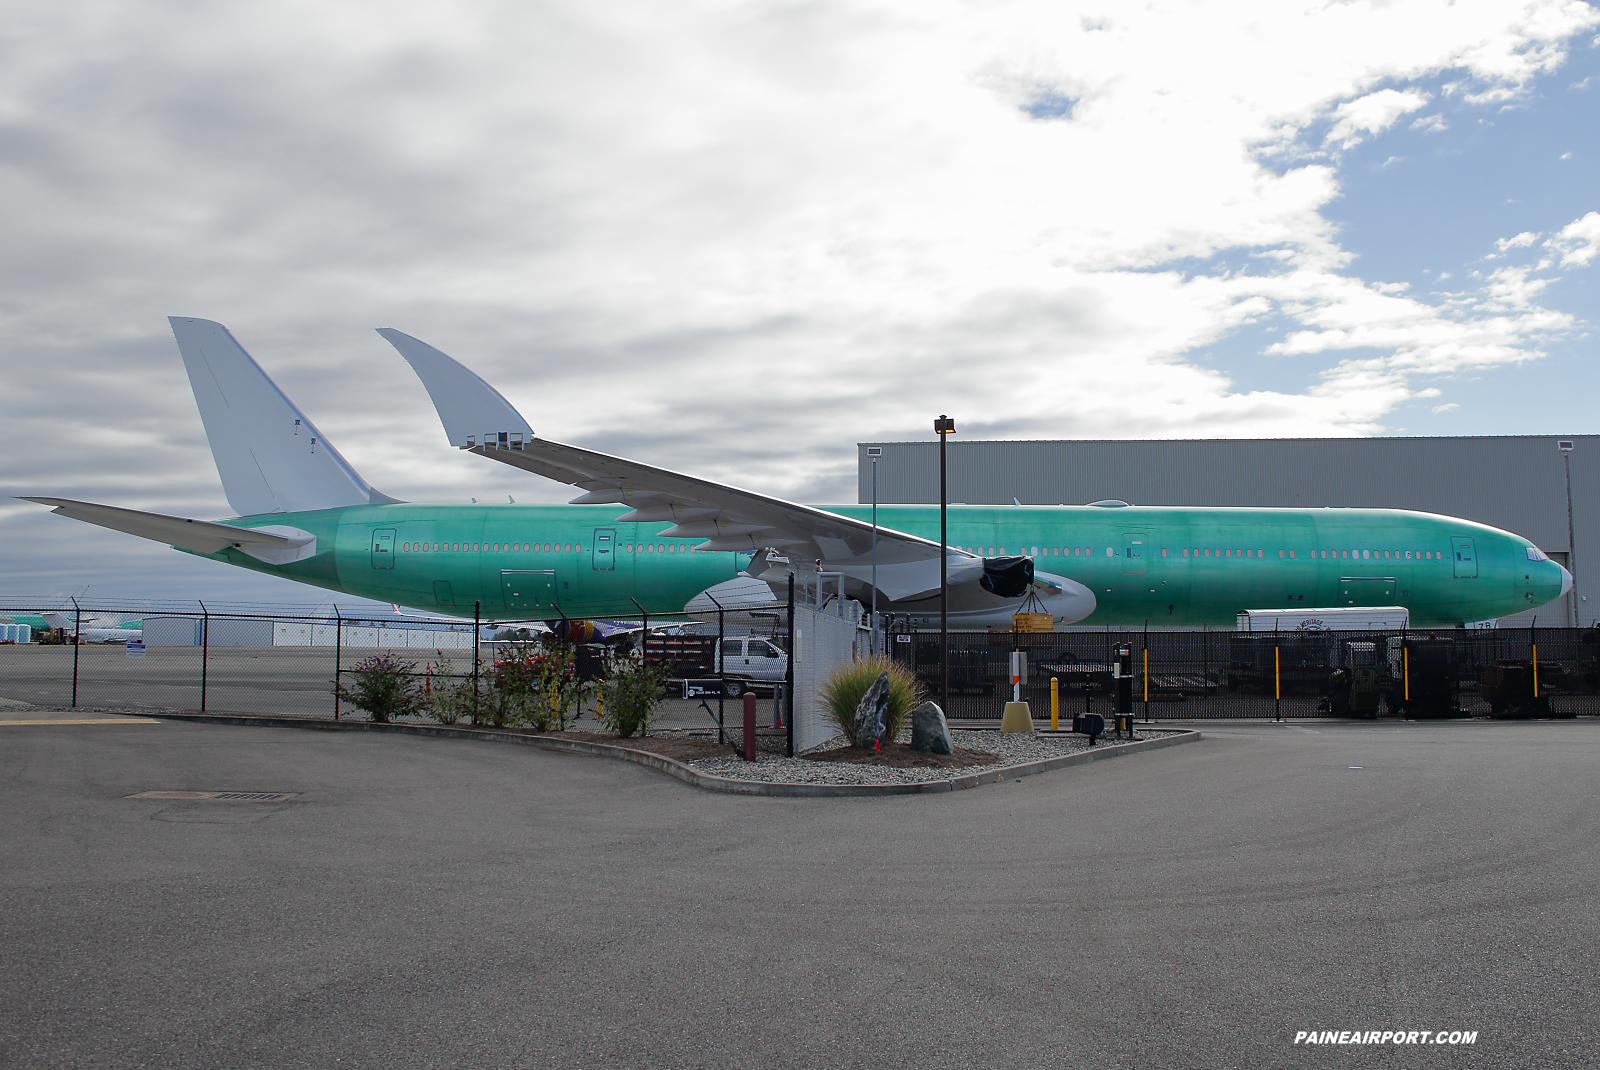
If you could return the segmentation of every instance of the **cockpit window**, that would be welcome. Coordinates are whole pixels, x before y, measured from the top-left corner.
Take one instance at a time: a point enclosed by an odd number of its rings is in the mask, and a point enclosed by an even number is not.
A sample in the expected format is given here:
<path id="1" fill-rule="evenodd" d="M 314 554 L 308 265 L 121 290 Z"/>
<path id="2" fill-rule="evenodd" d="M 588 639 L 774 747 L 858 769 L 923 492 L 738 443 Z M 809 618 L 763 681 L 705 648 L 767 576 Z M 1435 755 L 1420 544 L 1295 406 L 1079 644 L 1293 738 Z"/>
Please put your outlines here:
<path id="1" fill-rule="evenodd" d="M 1549 560 L 1548 556 L 1541 550 L 1532 546 L 1526 548 L 1527 558 L 1531 561 L 1545 561 Z"/>

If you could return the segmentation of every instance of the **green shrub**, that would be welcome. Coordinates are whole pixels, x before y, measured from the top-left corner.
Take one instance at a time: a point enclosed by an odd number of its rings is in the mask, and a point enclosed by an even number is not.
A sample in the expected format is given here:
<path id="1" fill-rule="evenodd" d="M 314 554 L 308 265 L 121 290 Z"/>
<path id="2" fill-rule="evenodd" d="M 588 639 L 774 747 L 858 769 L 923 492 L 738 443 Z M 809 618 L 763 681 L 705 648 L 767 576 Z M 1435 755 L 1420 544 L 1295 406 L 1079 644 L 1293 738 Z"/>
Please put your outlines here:
<path id="1" fill-rule="evenodd" d="M 899 663 L 875 656 L 842 665 L 835 669 L 821 689 L 820 698 L 830 715 L 840 727 L 853 746 L 868 746 L 873 740 L 857 741 L 855 737 L 855 712 L 861 700 L 872 686 L 881 672 L 888 672 L 890 688 L 887 714 L 886 738 L 892 741 L 908 722 L 913 711 L 926 697 L 925 690 L 912 672 Z"/>
<path id="2" fill-rule="evenodd" d="M 423 707 L 421 690 L 415 678 L 416 666 L 414 662 L 404 661 L 387 654 L 378 654 L 365 659 L 346 672 L 354 679 L 354 686 L 346 686 L 342 681 L 335 685 L 340 699 L 368 712 L 373 722 L 388 723 L 398 717 L 420 713 Z"/>
<path id="3" fill-rule="evenodd" d="M 480 692 L 475 694 L 472 677 L 457 675 L 457 669 L 440 651 L 437 660 L 428 664 L 424 677 L 423 714 L 443 724 L 450 725 L 463 720 L 479 723 L 478 718 L 491 711 L 492 698 Z"/>
<path id="4" fill-rule="evenodd" d="M 621 738 L 647 735 L 655 716 L 656 708 L 666 695 L 666 671 L 664 666 L 652 665 L 630 659 L 621 659 L 601 685 L 602 711 L 601 719 L 603 724 Z"/>
<path id="5" fill-rule="evenodd" d="M 589 685 L 578 677 L 574 647 L 565 643 L 556 643 L 547 648 L 524 646 L 505 654 L 495 662 L 492 675 L 491 716 L 497 718 L 496 723 L 531 725 L 541 731 L 564 731 L 577 716 L 582 701 L 589 691 Z"/>

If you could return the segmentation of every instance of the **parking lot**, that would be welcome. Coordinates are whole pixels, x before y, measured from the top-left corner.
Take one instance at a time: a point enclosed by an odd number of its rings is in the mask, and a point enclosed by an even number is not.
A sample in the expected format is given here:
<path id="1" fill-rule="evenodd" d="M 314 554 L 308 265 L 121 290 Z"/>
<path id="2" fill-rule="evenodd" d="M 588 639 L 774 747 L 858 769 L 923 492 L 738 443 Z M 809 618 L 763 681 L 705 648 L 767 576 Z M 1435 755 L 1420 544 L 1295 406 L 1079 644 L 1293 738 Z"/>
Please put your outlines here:
<path id="1" fill-rule="evenodd" d="M 0 772 L 8 818 L 0 832 L 0 1067 L 193 1067 L 966 1067 L 1587 1066 L 1600 1038 L 1593 965 L 1600 883 L 1600 723 L 1205 724 L 1202 743 L 947 795 L 825 800 L 744 798 L 704 793 L 641 766 L 481 742 L 169 722 L 0 725 Z M 1300 1030 L 1476 1030 L 1474 1046 L 1295 1046 Z M 296 793 L 278 802 L 125 798 L 148 790 Z M 92 718 L 7 708 L 10 721 Z"/>

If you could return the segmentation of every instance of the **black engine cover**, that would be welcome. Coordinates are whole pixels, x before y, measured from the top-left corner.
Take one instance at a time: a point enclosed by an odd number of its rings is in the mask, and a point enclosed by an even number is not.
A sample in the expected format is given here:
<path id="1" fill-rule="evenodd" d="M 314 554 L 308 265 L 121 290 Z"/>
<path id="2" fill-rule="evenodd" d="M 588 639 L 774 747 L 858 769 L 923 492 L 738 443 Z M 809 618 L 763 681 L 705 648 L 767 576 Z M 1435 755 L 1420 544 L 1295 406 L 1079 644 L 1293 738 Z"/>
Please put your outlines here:
<path id="1" fill-rule="evenodd" d="M 1027 592 L 1034 579 L 1034 563 L 1032 558 L 1023 556 L 1010 556 L 984 559 L 984 573 L 979 582 L 983 589 L 1002 598 L 1020 597 Z"/>

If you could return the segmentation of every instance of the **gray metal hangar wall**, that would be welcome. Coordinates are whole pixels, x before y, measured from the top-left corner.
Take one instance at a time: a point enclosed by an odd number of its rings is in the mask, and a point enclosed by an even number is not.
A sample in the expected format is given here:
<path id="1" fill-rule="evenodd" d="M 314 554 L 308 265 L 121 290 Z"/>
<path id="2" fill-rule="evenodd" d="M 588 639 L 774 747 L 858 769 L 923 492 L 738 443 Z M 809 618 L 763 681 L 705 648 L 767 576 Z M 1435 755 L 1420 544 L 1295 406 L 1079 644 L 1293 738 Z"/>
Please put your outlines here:
<path id="1" fill-rule="evenodd" d="M 1570 456 L 1579 622 L 1592 625 L 1600 608 L 1600 436 L 1504 436 L 1496 437 L 1221 440 L 949 441 L 949 501 L 973 504 L 1082 504 L 1112 498 L 1143 505 L 1404 508 L 1461 517 L 1522 534 L 1563 564 L 1569 563 L 1566 475 L 1558 442 L 1574 443 Z M 859 501 L 871 502 L 872 470 L 867 448 L 881 447 L 877 473 L 879 503 L 938 503 L 938 445 L 929 441 L 858 444 Z M 1537 613 L 1549 625 L 1572 622 L 1571 596 Z M 1527 613 L 1502 622 L 1527 624 Z"/>

